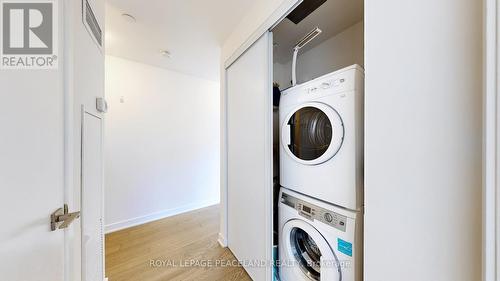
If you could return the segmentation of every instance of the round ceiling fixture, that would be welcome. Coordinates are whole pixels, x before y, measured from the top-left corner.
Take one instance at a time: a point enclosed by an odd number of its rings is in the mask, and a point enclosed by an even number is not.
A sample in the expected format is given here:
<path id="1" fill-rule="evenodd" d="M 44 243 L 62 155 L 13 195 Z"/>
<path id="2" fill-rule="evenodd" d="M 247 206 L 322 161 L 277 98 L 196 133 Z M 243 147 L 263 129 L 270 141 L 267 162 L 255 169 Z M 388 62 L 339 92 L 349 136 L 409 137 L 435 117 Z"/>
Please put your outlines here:
<path id="1" fill-rule="evenodd" d="M 130 14 L 126 13 L 123 13 L 122 16 L 127 22 L 134 23 L 136 22 L 136 18 Z"/>
<path id="2" fill-rule="evenodd" d="M 171 53 L 169 51 L 165 50 L 160 50 L 160 54 L 165 57 L 169 58 L 171 57 Z"/>

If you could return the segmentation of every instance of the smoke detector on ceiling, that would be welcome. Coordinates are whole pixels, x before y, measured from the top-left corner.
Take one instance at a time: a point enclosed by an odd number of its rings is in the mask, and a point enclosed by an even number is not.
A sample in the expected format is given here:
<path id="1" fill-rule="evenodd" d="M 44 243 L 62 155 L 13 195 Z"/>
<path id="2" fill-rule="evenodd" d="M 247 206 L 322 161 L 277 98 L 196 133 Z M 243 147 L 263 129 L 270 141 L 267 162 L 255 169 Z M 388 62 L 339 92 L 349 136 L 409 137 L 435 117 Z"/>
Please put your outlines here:
<path id="1" fill-rule="evenodd" d="M 170 58 L 171 58 L 171 53 L 169 51 L 165 50 L 160 50 L 160 54 L 165 57 Z"/>
<path id="2" fill-rule="evenodd" d="M 134 23 L 136 22 L 136 18 L 130 14 L 126 13 L 123 13 L 122 16 L 127 22 Z"/>

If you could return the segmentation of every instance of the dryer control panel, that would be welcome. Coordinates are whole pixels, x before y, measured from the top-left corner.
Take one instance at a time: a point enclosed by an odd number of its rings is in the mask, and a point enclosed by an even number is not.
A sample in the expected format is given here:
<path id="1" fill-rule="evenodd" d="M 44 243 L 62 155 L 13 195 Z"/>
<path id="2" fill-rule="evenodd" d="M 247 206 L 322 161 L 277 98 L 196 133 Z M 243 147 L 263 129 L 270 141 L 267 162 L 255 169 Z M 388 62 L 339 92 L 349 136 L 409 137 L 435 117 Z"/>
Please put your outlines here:
<path id="1" fill-rule="evenodd" d="M 337 229 L 346 232 L 347 217 L 329 210 L 323 208 L 310 203 L 299 199 L 293 196 L 283 192 L 281 199 L 281 203 L 282 203 L 297 210 L 299 214 L 307 219 L 312 220 L 316 220 L 320 221 Z"/>

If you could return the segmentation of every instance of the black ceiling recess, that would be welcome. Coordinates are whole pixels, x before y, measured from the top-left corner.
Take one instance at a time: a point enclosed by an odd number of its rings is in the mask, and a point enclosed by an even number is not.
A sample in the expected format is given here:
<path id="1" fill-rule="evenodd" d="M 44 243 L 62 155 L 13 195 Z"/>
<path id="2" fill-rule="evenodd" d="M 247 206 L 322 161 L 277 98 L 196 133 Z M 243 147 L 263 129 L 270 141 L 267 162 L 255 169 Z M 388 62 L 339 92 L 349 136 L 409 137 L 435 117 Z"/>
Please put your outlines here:
<path id="1" fill-rule="evenodd" d="M 287 17 L 289 20 L 296 24 L 300 22 L 319 7 L 328 0 L 304 0 L 302 3 L 297 6 L 297 8 L 292 11 Z"/>

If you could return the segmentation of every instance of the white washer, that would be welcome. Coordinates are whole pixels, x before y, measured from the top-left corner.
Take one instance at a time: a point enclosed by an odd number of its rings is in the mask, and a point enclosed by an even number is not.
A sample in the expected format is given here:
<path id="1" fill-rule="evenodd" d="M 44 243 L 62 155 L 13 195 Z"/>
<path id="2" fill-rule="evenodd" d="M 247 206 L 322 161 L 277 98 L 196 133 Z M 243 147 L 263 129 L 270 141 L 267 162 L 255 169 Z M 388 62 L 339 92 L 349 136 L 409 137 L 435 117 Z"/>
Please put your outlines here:
<path id="1" fill-rule="evenodd" d="M 279 110 L 280 120 L 280 184 L 285 187 L 324 201 L 353 210 L 361 210 L 363 202 L 363 108 L 364 77 L 363 69 L 357 65 L 353 65 L 289 89 L 282 93 Z"/>
<path id="2" fill-rule="evenodd" d="M 340 281 L 361 281 L 363 272 L 362 265 L 362 217 L 360 212 L 356 212 L 337 207 L 283 188 L 280 193 L 279 216 L 279 249 L 280 281 L 313 281 L 317 280 Z"/>

